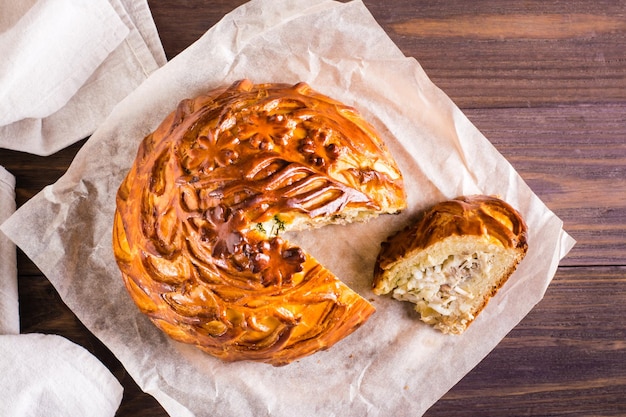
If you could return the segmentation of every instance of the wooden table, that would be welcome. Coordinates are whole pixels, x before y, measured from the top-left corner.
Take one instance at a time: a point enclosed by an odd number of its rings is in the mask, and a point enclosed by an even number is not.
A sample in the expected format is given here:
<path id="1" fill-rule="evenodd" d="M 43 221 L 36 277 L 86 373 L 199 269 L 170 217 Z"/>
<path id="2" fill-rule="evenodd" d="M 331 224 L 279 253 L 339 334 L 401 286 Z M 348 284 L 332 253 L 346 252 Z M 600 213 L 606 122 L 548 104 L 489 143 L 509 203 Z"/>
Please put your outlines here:
<path id="1" fill-rule="evenodd" d="M 531 187 L 564 222 L 565 229 L 579 242 L 562 262 L 543 300 L 487 357 L 427 412 L 425 416 L 626 416 L 626 178 L 626 1 L 603 1 L 571 0 L 566 2 L 489 0 L 473 2 L 462 0 L 364 0 L 373 15 L 406 55 L 416 57 L 434 82 L 448 94 L 512 164 Z M 20 310 L 22 331 L 60 334 L 87 348 L 105 363 L 124 385 L 125 392 L 118 416 L 163 416 L 167 415 L 153 398 L 141 392 L 113 355 L 74 316 L 39 270 L 18 250 Z M 242 1 L 154 0 L 149 1 L 168 58 L 174 57 Z M 84 140 L 54 155 L 45 158 L 0 149 L 0 163 L 16 176 L 18 206 L 63 174 Z"/>

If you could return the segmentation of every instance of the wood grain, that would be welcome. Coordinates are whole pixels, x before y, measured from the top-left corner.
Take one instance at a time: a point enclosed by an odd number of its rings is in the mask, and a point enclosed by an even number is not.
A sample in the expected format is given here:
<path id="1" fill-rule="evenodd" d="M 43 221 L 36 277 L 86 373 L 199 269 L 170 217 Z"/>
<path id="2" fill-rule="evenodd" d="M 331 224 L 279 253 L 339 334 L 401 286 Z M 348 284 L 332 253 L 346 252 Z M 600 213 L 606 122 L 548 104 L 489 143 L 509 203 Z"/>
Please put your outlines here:
<path id="1" fill-rule="evenodd" d="M 365 2 L 381 24 L 406 55 L 415 57 L 435 82 L 462 108 L 525 107 L 549 106 L 567 104 L 623 102 L 626 98 L 626 53 L 623 47 L 626 43 L 626 1 L 586 2 L 582 1 L 552 2 L 539 1 L 507 2 L 492 0 L 468 3 L 461 0 L 428 2 L 407 0 L 390 2 Z"/>
<path id="2" fill-rule="evenodd" d="M 577 244 L 560 265 L 626 265 L 626 105 L 601 105 L 592 106 L 562 106 L 534 109 L 467 109 L 465 113 L 479 129 L 510 162 L 539 197 L 563 220 L 565 229 L 577 240 Z"/>
<path id="3" fill-rule="evenodd" d="M 212 1 L 176 1 L 148 0 L 155 23 L 158 29 L 167 58 L 171 59 L 194 42 L 229 12 L 246 2 L 246 0 Z"/>
<path id="4" fill-rule="evenodd" d="M 405 54 L 418 60 L 432 80 L 447 93 L 514 167 L 551 210 L 563 220 L 565 229 L 579 242 L 562 262 L 545 296 L 526 318 L 479 364 L 426 413 L 426 417 L 449 416 L 626 416 L 626 251 L 626 1 L 526 1 L 483 0 L 471 3 L 464 0 L 363 0 L 369 10 Z M 116 416 L 167 416 L 155 399 L 140 390 L 111 352 L 81 324 L 34 264 L 18 250 L 21 331 L 59 334 L 87 348 L 111 369 L 124 386 L 124 398 Z M 168 58 L 173 58 L 244 0 L 150 0 L 149 3 Z M 0 149 L 0 163 L 16 176 L 18 207 L 64 173 L 83 141 L 46 158 Z"/>

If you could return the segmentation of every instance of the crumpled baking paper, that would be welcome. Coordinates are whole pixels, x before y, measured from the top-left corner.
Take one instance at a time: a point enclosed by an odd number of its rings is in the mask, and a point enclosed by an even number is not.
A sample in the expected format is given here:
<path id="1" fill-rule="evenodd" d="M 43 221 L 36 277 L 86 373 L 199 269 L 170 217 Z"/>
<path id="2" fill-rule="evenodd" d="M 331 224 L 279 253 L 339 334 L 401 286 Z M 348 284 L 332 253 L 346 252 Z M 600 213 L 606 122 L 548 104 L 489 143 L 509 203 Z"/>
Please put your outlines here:
<path id="1" fill-rule="evenodd" d="M 37 334 L 20 334 L 16 256 L 16 246 L 0 231 L 0 375 L 0 390 L 2 397 L 0 404 L 0 416 L 23 417 L 40 416 L 53 417 L 78 416 L 113 417 L 121 402 L 123 391 L 121 384 L 101 362 L 82 347 L 60 336 Z M 0 224 L 15 212 L 15 177 L 0 165 Z"/>
<path id="2" fill-rule="evenodd" d="M 561 259 L 575 243 L 563 229 L 561 221 L 538 198 L 503 157 L 440 89 L 431 82 L 416 60 L 403 55 L 361 2 L 254 0 L 228 14 L 195 43 L 153 75 L 121 103 L 78 153 L 68 172 L 56 183 L 44 189 L 1 227 L 44 272 L 64 300 L 90 330 L 110 348 L 143 390 L 153 395 L 172 416 L 381 416 L 422 414 L 495 347 L 504 336 L 541 300 Z M 404 174 L 408 195 L 408 209 L 399 216 L 384 216 L 364 224 L 333 226 L 286 236 L 304 248 L 366 298 L 371 299 L 377 311 L 365 325 L 333 347 L 283 367 L 251 362 L 224 363 L 190 346 L 171 341 L 139 313 L 125 291 L 111 250 L 111 230 L 117 189 L 132 162 L 139 142 L 183 99 L 246 77 L 255 82 L 307 82 L 319 91 L 356 107 L 381 133 Z M 374 262 L 382 240 L 412 220 L 423 209 L 441 200 L 474 193 L 499 195 L 522 213 L 529 226 L 529 252 L 515 274 L 462 336 L 445 336 L 419 321 L 410 304 L 372 295 L 370 288 Z"/>
<path id="3" fill-rule="evenodd" d="M 146 0 L 6 0 L 0 0 L 0 52 L 3 58 L 0 64 L 0 147 L 42 155 L 49 155 L 88 136 L 102 123 L 114 106 L 146 79 L 148 75 L 167 61 Z"/>

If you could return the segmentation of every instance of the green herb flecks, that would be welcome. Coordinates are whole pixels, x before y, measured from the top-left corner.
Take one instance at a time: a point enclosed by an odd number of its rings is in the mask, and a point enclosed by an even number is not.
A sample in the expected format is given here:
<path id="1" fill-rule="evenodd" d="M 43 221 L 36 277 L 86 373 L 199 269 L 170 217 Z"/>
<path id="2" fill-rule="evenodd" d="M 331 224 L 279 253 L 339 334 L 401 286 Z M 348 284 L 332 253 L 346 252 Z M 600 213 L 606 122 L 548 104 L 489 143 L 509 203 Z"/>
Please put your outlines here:
<path id="1" fill-rule="evenodd" d="M 276 236 L 278 236 L 281 232 L 285 231 L 285 222 L 281 220 L 278 216 L 279 215 L 275 215 L 273 218 L 274 224 L 272 228 L 271 235 Z"/>

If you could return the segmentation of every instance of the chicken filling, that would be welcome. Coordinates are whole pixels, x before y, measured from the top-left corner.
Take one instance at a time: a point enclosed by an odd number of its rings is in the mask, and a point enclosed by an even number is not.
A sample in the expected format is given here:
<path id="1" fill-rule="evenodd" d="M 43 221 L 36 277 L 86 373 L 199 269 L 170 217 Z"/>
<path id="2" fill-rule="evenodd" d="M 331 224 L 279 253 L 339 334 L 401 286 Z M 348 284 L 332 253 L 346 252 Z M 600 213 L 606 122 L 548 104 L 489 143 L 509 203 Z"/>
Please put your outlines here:
<path id="1" fill-rule="evenodd" d="M 401 276 L 397 283 L 397 287 L 393 291 L 393 297 L 399 300 L 413 302 L 416 306 L 416 310 L 422 313 L 422 319 L 427 319 L 428 312 L 437 313 L 442 316 L 463 315 L 473 320 L 472 307 L 480 300 L 477 300 L 493 262 L 492 254 L 481 252 L 464 255 L 459 254 L 449 256 L 443 263 L 424 268 L 416 267 Z"/>

